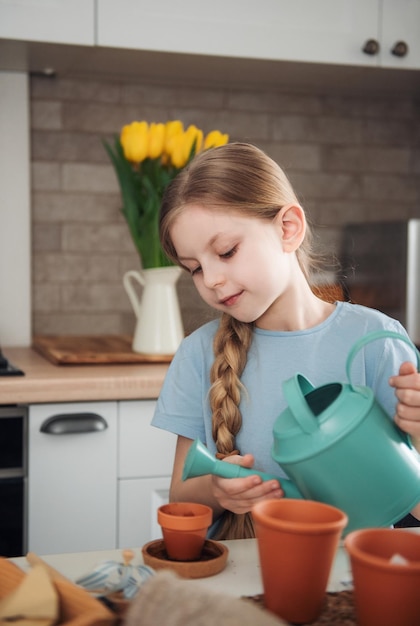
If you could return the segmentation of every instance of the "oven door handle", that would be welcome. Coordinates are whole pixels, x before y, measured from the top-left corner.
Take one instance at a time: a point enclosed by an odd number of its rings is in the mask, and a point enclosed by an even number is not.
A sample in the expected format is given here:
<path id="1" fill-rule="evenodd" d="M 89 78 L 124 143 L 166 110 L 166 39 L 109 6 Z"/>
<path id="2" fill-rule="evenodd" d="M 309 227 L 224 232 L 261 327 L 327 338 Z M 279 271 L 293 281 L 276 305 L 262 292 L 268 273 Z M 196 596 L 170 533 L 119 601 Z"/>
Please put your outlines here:
<path id="1" fill-rule="evenodd" d="M 108 424 L 104 418 L 98 414 L 85 412 L 87 413 L 81 413 L 59 414 L 50 417 L 43 422 L 40 428 L 41 433 L 56 435 L 81 434 L 99 432 L 103 431 L 108 428 Z"/>

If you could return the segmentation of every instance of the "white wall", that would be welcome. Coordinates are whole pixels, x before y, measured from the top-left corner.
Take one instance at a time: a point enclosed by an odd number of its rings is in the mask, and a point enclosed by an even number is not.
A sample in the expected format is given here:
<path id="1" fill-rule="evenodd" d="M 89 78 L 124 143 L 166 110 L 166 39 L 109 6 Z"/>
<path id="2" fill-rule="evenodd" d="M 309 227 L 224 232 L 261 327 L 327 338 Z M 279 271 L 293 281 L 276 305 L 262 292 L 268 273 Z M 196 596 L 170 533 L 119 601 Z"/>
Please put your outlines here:
<path id="1" fill-rule="evenodd" d="M 30 263 L 31 250 L 30 241 L 30 162 L 29 139 L 29 87 L 27 74 L 22 72 L 0 72 L 0 137 L 2 148 L 0 152 L 0 346 L 28 346 L 31 342 L 31 286 Z"/>

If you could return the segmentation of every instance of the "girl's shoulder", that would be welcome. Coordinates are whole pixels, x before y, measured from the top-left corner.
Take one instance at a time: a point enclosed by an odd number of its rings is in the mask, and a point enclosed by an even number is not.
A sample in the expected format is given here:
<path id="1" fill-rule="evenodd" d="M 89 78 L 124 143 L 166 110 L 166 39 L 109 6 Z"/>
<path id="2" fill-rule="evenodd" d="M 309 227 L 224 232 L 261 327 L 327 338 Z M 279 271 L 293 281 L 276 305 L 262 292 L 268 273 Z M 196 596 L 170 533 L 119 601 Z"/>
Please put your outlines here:
<path id="1" fill-rule="evenodd" d="M 198 363 L 202 361 L 207 361 L 209 356 L 213 356 L 213 343 L 215 334 L 219 326 L 219 320 L 215 319 L 203 325 L 195 330 L 184 338 L 174 357 L 173 362 L 176 362 L 188 360 Z"/>
<path id="2" fill-rule="evenodd" d="M 389 331 L 400 335 L 405 338 L 402 342 L 393 337 L 383 336 L 380 341 L 367 341 L 365 345 L 365 351 L 366 358 L 374 363 L 376 371 L 379 371 L 378 363 L 382 360 L 388 361 L 392 369 L 392 373 L 396 372 L 402 360 L 412 360 L 417 354 L 405 328 L 399 321 L 375 309 L 351 303 L 340 303 L 337 327 L 342 329 L 343 337 L 347 339 L 350 345 L 359 339 L 377 331 Z"/>
<path id="3" fill-rule="evenodd" d="M 389 330 L 406 334 L 405 330 L 401 323 L 397 320 L 376 309 L 354 303 L 346 302 L 337 302 L 336 320 L 341 327 L 345 320 L 345 326 L 351 332 L 357 328 L 366 332 L 381 330 Z"/>
<path id="4" fill-rule="evenodd" d="M 208 344 L 209 342 L 213 342 L 214 336 L 219 326 L 219 319 L 214 319 L 204 324 L 185 337 L 182 343 L 187 346 L 191 346 L 199 344 Z"/>

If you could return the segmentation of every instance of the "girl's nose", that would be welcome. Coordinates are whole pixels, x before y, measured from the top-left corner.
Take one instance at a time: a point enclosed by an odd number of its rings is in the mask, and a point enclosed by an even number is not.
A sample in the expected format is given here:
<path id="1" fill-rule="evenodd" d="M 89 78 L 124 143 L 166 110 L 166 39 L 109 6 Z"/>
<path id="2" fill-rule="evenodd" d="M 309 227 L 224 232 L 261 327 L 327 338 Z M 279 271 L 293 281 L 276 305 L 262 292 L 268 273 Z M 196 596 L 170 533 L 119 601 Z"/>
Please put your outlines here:
<path id="1" fill-rule="evenodd" d="M 214 270 L 210 269 L 206 269 L 203 273 L 204 273 L 204 283 L 207 288 L 213 289 L 221 285 L 225 282 L 225 276 L 220 270 L 215 268 Z"/>

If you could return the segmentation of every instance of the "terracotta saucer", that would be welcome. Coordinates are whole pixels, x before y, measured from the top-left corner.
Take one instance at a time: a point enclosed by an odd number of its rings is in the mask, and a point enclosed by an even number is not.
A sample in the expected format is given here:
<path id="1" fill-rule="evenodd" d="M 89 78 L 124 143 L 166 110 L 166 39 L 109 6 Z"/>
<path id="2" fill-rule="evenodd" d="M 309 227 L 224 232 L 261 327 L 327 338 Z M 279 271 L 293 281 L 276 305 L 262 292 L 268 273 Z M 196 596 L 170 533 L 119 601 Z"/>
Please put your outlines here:
<path id="1" fill-rule="evenodd" d="M 218 542 L 206 539 L 200 560 L 194 561 L 175 561 L 168 558 L 165 548 L 163 539 L 150 542 L 143 546 L 142 552 L 144 563 L 156 570 L 163 569 L 170 569 L 174 571 L 181 577 L 191 579 L 208 577 L 216 574 L 220 572 L 225 568 L 228 554 L 228 548 L 222 544 Z"/>

